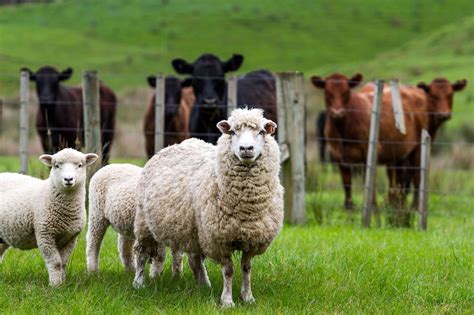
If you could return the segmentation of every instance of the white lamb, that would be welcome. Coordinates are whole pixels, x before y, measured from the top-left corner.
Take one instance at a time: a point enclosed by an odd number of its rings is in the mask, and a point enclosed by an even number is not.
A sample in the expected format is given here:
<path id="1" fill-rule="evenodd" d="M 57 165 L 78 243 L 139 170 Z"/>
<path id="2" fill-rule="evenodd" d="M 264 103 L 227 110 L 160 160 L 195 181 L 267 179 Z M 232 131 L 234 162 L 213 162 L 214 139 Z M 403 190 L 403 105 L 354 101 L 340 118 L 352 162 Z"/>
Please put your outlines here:
<path id="1" fill-rule="evenodd" d="M 53 155 L 42 155 L 39 159 L 45 164 L 52 167 L 48 179 L 42 180 L 24 175 L 8 173 L 0 174 L 0 187 L 11 186 L 12 181 L 19 184 L 17 188 L 5 190 L 0 189 L 0 259 L 9 247 L 15 247 L 23 250 L 35 248 L 39 248 L 48 270 L 50 285 L 55 286 L 65 283 L 67 261 L 75 245 L 77 236 L 84 227 L 86 218 L 85 203 L 85 192 L 86 166 L 96 162 L 98 155 L 92 153 L 84 154 L 73 149 L 65 149 Z"/>
<path id="2" fill-rule="evenodd" d="M 276 127 L 275 123 L 263 117 L 263 111 L 258 109 L 235 109 L 228 120 L 219 122 L 217 126 L 223 134 L 215 146 L 196 139 L 191 139 L 165 149 L 156 154 L 145 166 L 138 185 L 139 194 L 136 222 L 146 222 L 156 241 L 176 249 L 190 253 L 190 265 L 198 284 L 210 285 L 203 262 L 203 257 L 209 257 L 222 265 L 224 284 L 221 300 L 221 306 L 233 306 L 232 290 L 233 263 L 231 254 L 235 251 L 242 251 L 241 267 L 242 271 L 242 285 L 240 297 L 244 302 L 254 302 L 250 282 L 251 257 L 264 253 L 282 227 L 283 217 L 283 189 L 279 182 L 280 159 L 279 147 L 272 135 Z M 146 246 L 137 236 L 136 257 L 136 274 L 134 286 L 143 286 L 143 255 L 146 255 Z"/>
<path id="3" fill-rule="evenodd" d="M 103 238 L 109 225 L 118 233 L 118 245 L 119 255 L 122 262 L 126 269 L 130 270 L 134 270 L 133 250 L 133 245 L 135 241 L 134 230 L 134 226 L 136 207 L 137 184 L 142 170 L 140 167 L 129 164 L 111 164 L 100 169 L 91 179 L 89 187 L 89 219 L 87 237 L 86 235 L 87 245 L 86 253 L 87 259 L 87 268 L 89 272 L 94 272 L 98 271 L 100 250 Z M 165 246 L 157 246 L 151 259 L 150 274 L 152 278 L 161 273 L 163 266 L 165 255 Z M 182 272 L 180 253 L 173 253 L 173 275 Z"/>

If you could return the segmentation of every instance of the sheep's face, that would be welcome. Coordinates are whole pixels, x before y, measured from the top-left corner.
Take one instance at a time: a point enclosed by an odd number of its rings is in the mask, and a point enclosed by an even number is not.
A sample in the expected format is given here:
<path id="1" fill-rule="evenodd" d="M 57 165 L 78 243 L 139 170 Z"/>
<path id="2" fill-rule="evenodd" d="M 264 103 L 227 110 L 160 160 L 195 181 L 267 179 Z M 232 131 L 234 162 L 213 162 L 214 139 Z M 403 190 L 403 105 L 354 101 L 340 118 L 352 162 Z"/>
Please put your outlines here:
<path id="1" fill-rule="evenodd" d="M 269 137 L 275 132 L 276 124 L 272 121 L 262 118 L 260 123 L 242 124 L 233 124 L 232 119 L 220 121 L 217 126 L 222 133 L 231 137 L 231 142 L 230 146 L 232 151 L 241 163 L 249 165 L 254 163 L 262 153 L 265 143 L 265 137 Z"/>
<path id="2" fill-rule="evenodd" d="M 42 155 L 39 159 L 46 165 L 51 167 L 50 177 L 53 182 L 55 187 L 65 190 L 72 190 L 74 187 L 79 186 L 85 182 L 86 174 L 86 167 L 96 161 L 98 157 L 96 154 L 92 153 L 84 154 L 78 151 L 71 149 L 65 149 L 53 155 Z"/>

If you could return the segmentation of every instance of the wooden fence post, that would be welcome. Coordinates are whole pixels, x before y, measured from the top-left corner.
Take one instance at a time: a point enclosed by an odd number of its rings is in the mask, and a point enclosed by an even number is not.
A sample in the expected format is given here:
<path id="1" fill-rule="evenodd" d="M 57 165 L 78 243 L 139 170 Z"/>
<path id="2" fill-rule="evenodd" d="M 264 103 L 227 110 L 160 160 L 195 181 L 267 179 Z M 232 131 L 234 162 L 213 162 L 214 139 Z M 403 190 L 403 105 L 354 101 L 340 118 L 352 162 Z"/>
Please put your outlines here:
<path id="1" fill-rule="evenodd" d="M 280 144 L 281 151 L 282 165 L 281 172 L 283 185 L 285 189 L 285 219 L 291 223 L 296 224 L 301 224 L 306 221 L 305 204 L 305 159 L 304 140 L 305 132 L 304 128 L 305 112 L 305 103 L 304 80 L 303 74 L 298 72 L 283 72 L 276 75 L 277 104 L 278 124 L 278 140 Z"/>
<path id="2" fill-rule="evenodd" d="M 232 111 L 237 108 L 237 80 L 238 80 L 236 76 L 233 76 L 228 79 L 227 84 L 227 117 L 230 117 Z M 244 105 L 246 104 L 241 104 Z"/>
<path id="3" fill-rule="evenodd" d="M 19 150 L 20 158 L 20 174 L 28 174 L 28 142 L 29 120 L 28 116 L 29 94 L 29 71 L 21 71 L 20 78 L 20 146 Z"/>
<path id="4" fill-rule="evenodd" d="M 374 95 L 372 111 L 371 115 L 370 130 L 368 146 L 364 192 L 364 201 L 362 223 L 364 227 L 370 227 L 371 219 L 371 213 L 375 195 L 375 185 L 377 161 L 377 149 L 379 133 L 380 119 L 384 82 L 383 80 L 375 80 L 376 88 Z M 377 225 L 380 225 L 380 218 L 378 212 L 376 214 Z"/>
<path id="5" fill-rule="evenodd" d="M 391 80 L 390 83 L 391 96 L 396 128 L 403 134 L 405 135 L 406 134 L 406 130 L 404 112 L 398 81 L 399 80 Z"/>
<path id="6" fill-rule="evenodd" d="M 421 136 L 421 168 L 420 170 L 421 174 L 420 187 L 419 192 L 414 192 L 420 194 L 419 199 L 419 203 L 418 207 L 419 213 L 419 228 L 423 230 L 427 230 L 427 218 L 429 190 L 429 171 L 430 165 L 431 143 L 431 138 L 427 130 L 423 129 Z"/>
<path id="7" fill-rule="evenodd" d="M 155 153 L 162 149 L 164 147 L 165 129 L 165 123 L 164 119 L 165 111 L 165 79 L 164 75 L 160 73 L 156 75 L 155 96 L 155 126 L 154 145 L 154 149 Z"/>
<path id="8" fill-rule="evenodd" d="M 99 83 L 98 76 L 96 71 L 85 71 L 82 78 L 83 92 L 83 103 L 84 125 L 84 131 L 85 151 L 88 153 L 92 152 L 99 154 L 99 159 L 90 167 L 88 167 L 87 174 L 87 183 L 88 183 L 93 174 L 101 167 L 102 161 L 101 131 L 100 128 Z"/>

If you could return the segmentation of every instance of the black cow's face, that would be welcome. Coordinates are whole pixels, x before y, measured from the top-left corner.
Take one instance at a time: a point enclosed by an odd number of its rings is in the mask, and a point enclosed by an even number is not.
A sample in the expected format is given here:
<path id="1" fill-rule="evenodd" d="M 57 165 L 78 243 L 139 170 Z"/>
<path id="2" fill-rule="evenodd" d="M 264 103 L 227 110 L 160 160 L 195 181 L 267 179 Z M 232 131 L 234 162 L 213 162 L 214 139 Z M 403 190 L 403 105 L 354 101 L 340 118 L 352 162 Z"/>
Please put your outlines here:
<path id="1" fill-rule="evenodd" d="M 243 62 L 243 55 L 234 54 L 229 60 L 223 62 L 213 54 L 204 54 L 197 59 L 194 63 L 189 63 L 182 59 L 175 59 L 171 62 L 174 68 L 179 74 L 190 74 L 192 79 L 192 84 L 196 99 L 196 104 L 209 106 L 222 105 L 226 91 L 225 77 L 225 73 L 238 70 Z"/>
<path id="2" fill-rule="evenodd" d="M 40 105 L 54 105 L 58 98 L 59 88 L 60 82 L 68 79 L 72 76 L 73 72 L 73 68 L 68 68 L 60 72 L 53 67 L 49 66 L 41 67 L 35 74 L 27 68 L 23 68 L 22 71 L 28 71 L 30 75 L 30 80 L 35 81 L 36 83 L 36 89 Z"/>

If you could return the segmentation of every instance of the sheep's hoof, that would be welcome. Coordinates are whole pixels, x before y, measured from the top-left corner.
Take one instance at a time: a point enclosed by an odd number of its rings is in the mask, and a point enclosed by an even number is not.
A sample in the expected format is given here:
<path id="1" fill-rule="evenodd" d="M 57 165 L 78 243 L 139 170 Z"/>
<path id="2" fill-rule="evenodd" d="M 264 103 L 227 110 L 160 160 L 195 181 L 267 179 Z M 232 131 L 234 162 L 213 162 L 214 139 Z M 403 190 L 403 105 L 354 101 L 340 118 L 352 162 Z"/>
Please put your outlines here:
<path id="1" fill-rule="evenodd" d="M 138 290 L 138 289 L 142 289 L 146 287 L 145 286 L 144 280 L 134 280 L 133 285 L 134 288 Z"/>
<path id="2" fill-rule="evenodd" d="M 248 303 L 250 304 L 255 303 L 255 299 L 252 295 L 251 293 L 250 295 L 241 293 L 240 297 L 241 301 L 245 302 L 243 303 Z"/>
<path id="3" fill-rule="evenodd" d="M 235 303 L 231 300 L 233 299 L 227 299 L 225 300 L 221 300 L 221 307 L 224 308 L 230 308 L 235 307 Z"/>

